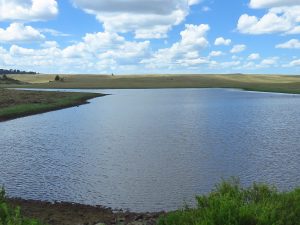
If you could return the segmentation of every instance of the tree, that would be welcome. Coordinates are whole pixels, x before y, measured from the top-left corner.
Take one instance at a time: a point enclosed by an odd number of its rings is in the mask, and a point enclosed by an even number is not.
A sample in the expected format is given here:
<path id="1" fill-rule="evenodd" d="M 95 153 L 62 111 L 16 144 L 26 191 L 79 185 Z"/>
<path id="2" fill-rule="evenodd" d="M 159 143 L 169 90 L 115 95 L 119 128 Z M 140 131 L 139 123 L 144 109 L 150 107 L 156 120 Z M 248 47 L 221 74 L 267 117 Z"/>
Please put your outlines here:
<path id="1" fill-rule="evenodd" d="M 60 81 L 60 76 L 58 75 L 55 76 L 55 81 Z"/>

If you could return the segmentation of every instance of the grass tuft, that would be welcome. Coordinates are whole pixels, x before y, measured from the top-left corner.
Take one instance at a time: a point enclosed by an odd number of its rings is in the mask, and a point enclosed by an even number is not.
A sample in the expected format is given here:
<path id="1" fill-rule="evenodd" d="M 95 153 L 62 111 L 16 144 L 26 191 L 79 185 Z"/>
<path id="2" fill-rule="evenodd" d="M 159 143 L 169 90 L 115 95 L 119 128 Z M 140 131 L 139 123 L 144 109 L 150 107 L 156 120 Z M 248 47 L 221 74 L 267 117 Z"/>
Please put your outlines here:
<path id="1" fill-rule="evenodd" d="M 0 225 L 40 225 L 42 224 L 37 221 L 38 220 L 30 219 L 22 217 L 20 208 L 19 207 L 15 208 L 12 208 L 6 203 L 5 198 L 5 192 L 3 188 L 1 189 L 0 190 Z"/>
<path id="2" fill-rule="evenodd" d="M 243 188 L 238 180 L 233 178 L 217 185 L 214 191 L 207 195 L 196 197 L 197 201 L 197 207 L 192 209 L 185 209 L 170 213 L 160 218 L 159 225 L 300 225 L 300 188 L 289 192 L 280 192 L 274 187 L 262 184 L 255 183 L 251 186 L 247 188 Z"/>

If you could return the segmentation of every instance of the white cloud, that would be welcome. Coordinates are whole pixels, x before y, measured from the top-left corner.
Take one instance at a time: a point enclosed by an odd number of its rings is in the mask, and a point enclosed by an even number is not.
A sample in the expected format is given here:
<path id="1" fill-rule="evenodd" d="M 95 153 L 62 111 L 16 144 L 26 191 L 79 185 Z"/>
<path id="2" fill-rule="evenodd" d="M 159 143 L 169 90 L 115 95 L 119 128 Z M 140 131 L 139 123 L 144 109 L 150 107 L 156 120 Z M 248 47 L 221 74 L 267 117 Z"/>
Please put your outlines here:
<path id="1" fill-rule="evenodd" d="M 72 35 L 68 34 L 55 30 L 56 29 L 42 28 L 44 29 L 39 29 L 39 31 L 43 33 L 47 33 L 55 37 L 60 37 L 58 36 L 65 37 L 70 36 Z"/>
<path id="2" fill-rule="evenodd" d="M 32 48 L 26 48 L 13 44 L 7 52 L 4 48 L 4 52 L 0 54 L 0 63 L 5 66 L 13 66 L 24 67 L 39 71 L 45 69 L 49 72 L 52 70 L 64 72 L 66 70 L 71 73 L 75 71 L 77 72 L 102 71 L 110 71 L 117 68 L 120 69 L 131 68 L 135 67 L 142 58 L 146 58 L 149 51 L 149 41 L 135 42 L 137 41 L 128 41 L 123 37 L 115 33 L 99 32 L 100 33 L 86 34 L 81 42 L 62 48 L 54 41 L 47 41 L 41 45 L 43 47 L 38 49 Z"/>
<path id="3" fill-rule="evenodd" d="M 176 62 L 176 64 L 180 65 L 182 67 L 189 67 L 198 66 L 204 64 L 209 64 L 209 60 L 204 57 L 198 57 L 200 58 L 190 59 L 185 58 L 181 59 L 178 59 Z"/>
<path id="4" fill-rule="evenodd" d="M 300 49 L 300 41 L 296 39 L 292 39 L 284 43 L 276 45 L 276 48 L 280 48 L 291 49 Z"/>
<path id="5" fill-rule="evenodd" d="M 253 53 L 248 56 L 248 60 L 256 60 L 260 59 L 260 54 L 256 53 Z"/>
<path id="6" fill-rule="evenodd" d="M 0 21 L 9 20 L 31 21 L 46 20 L 50 19 L 54 17 L 58 14 L 58 5 L 56 1 L 57 0 L 1 0 L 0 3 Z"/>
<path id="7" fill-rule="evenodd" d="M 59 44 L 55 41 L 46 41 L 40 45 L 44 48 L 58 48 L 59 46 Z"/>
<path id="8" fill-rule="evenodd" d="M 284 6 L 299 5 L 300 3 L 300 1 L 298 0 L 251 0 L 249 5 L 250 5 L 251 8 L 268 8 Z"/>
<path id="9" fill-rule="evenodd" d="M 214 44 L 218 46 L 219 45 L 227 45 L 227 46 L 231 44 L 231 39 L 224 39 L 223 37 L 220 37 L 216 38 L 216 39 Z"/>
<path id="10" fill-rule="evenodd" d="M 103 32 L 91 34 L 86 34 L 82 42 L 69 46 L 62 51 L 64 57 L 71 58 L 96 58 L 100 60 L 109 59 L 118 60 L 133 61 L 137 58 L 144 55 L 149 46 L 150 42 L 149 41 L 137 42 L 132 42 L 125 40 L 125 38 L 115 33 Z"/>
<path id="11" fill-rule="evenodd" d="M 228 68 L 232 69 L 236 69 L 241 65 L 241 61 L 237 60 L 239 61 L 229 61 L 221 62 L 211 61 L 209 65 L 210 68 L 219 69 L 217 70 L 221 69 L 225 69 Z"/>
<path id="12" fill-rule="evenodd" d="M 223 52 L 221 51 L 211 51 L 209 55 L 211 57 L 217 57 L 223 55 Z"/>
<path id="13" fill-rule="evenodd" d="M 242 67 L 246 69 L 256 69 L 256 64 L 252 61 L 248 62 L 245 63 L 245 65 L 244 63 Z"/>
<path id="14" fill-rule="evenodd" d="M 236 61 L 238 60 L 242 60 L 243 58 L 243 57 L 235 55 L 234 55 L 230 58 Z"/>
<path id="15" fill-rule="evenodd" d="M 234 45 L 230 52 L 233 53 L 238 53 L 243 51 L 246 50 L 246 45 L 242 44 L 240 45 Z"/>
<path id="16" fill-rule="evenodd" d="M 279 57 L 268 57 L 270 58 L 263 59 L 260 64 L 260 65 L 257 66 L 261 67 L 268 67 L 276 65 L 279 59 Z"/>
<path id="17" fill-rule="evenodd" d="M 206 35 L 210 28 L 209 25 L 205 24 L 197 25 L 188 24 L 184 26 L 186 29 L 181 32 L 181 40 L 175 43 L 169 48 L 160 49 L 154 53 L 150 59 L 145 59 L 140 62 L 148 67 L 154 68 L 161 67 L 171 67 L 175 65 L 181 64 L 181 66 L 185 66 L 192 65 L 207 63 L 207 59 L 199 57 L 199 51 L 209 45 L 209 43 L 206 38 Z"/>
<path id="18" fill-rule="evenodd" d="M 287 66 L 288 67 L 296 67 L 300 66 L 300 59 L 296 59 L 298 60 L 294 60 L 290 62 Z"/>
<path id="19" fill-rule="evenodd" d="M 19 23 L 11 23 L 10 26 L 5 29 L 0 28 L 0 42 L 25 42 L 40 41 L 44 39 L 45 37 L 37 30 L 30 26 L 24 26 L 23 24 Z"/>
<path id="20" fill-rule="evenodd" d="M 189 13 L 189 8 L 191 5 L 198 4 L 199 0 L 167 0 L 163 1 L 159 0 L 147 0 L 149 1 L 133 0 L 122 1 L 116 0 L 73 0 L 76 7 L 83 9 L 87 13 L 95 15 L 98 20 L 103 24 L 105 30 L 111 32 L 134 32 L 136 38 L 165 38 L 168 32 L 173 26 L 181 23 Z"/>
<path id="21" fill-rule="evenodd" d="M 274 13 L 269 13 L 265 15 L 260 19 L 259 19 L 255 16 L 250 16 L 246 14 L 242 15 L 239 19 L 238 24 L 238 29 L 241 33 L 252 34 L 265 34 L 279 32 L 286 32 L 291 26 L 289 21 L 279 16 L 278 16 Z"/>
<path id="22" fill-rule="evenodd" d="M 264 34 L 278 33 L 289 34 L 300 34 L 300 2 L 298 1 L 252 1 L 249 6 L 258 6 L 256 8 L 260 8 L 259 5 L 269 7 L 268 12 L 260 18 L 255 16 L 251 16 L 247 14 L 242 14 L 238 21 L 237 28 L 241 33 L 257 35 Z M 275 6 L 281 6 L 279 7 L 273 7 Z"/>
<path id="23" fill-rule="evenodd" d="M 188 0 L 188 4 L 191 5 L 195 5 L 200 3 L 201 2 L 203 1 L 201 0 Z"/>

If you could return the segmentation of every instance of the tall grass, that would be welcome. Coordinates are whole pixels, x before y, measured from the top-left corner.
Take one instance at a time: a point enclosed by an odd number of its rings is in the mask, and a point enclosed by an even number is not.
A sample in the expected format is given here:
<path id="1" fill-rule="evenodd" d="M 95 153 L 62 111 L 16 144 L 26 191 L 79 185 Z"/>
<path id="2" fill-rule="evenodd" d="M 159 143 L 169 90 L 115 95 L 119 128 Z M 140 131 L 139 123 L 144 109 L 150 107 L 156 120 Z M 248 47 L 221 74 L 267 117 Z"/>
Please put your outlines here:
<path id="1" fill-rule="evenodd" d="M 159 225 L 300 225 L 300 188 L 289 192 L 278 192 L 276 188 L 261 184 L 254 183 L 253 185 L 247 188 L 243 188 L 237 179 L 232 179 L 228 181 L 224 181 L 220 184 L 216 186 L 215 190 L 206 196 L 201 196 L 197 197 L 197 207 L 193 209 L 185 209 L 170 213 L 159 219 Z"/>
<path id="2" fill-rule="evenodd" d="M 15 208 L 12 208 L 6 203 L 5 198 L 5 193 L 4 189 L 0 189 L 0 225 L 41 225 L 38 221 L 30 219 L 24 218 L 22 216 L 20 212 L 20 208 L 19 207 Z"/>

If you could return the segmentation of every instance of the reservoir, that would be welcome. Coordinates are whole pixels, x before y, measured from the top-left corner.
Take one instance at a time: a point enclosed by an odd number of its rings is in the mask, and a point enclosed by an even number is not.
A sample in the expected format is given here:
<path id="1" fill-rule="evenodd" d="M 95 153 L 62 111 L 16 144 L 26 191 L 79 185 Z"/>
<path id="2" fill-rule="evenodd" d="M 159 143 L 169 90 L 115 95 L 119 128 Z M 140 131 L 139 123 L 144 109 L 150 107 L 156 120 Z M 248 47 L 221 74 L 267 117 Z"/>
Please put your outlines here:
<path id="1" fill-rule="evenodd" d="M 139 211 L 149 211 L 172 210 L 182 207 L 187 203 L 193 205 L 195 195 L 205 194 L 211 191 L 216 183 L 232 176 L 239 177 L 243 185 L 249 185 L 255 181 L 276 185 L 281 190 L 287 190 L 300 185 L 300 95 L 250 92 L 228 89 L 143 89 L 129 90 L 75 90 L 80 91 L 105 93 L 110 95 L 90 100 L 90 104 L 22 118 L 0 123 L 0 185 L 4 185 L 9 196 L 40 200 L 73 202 Z"/>

